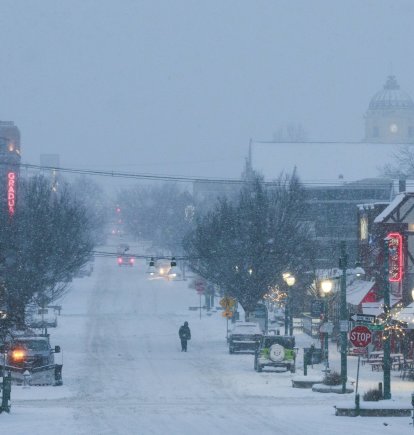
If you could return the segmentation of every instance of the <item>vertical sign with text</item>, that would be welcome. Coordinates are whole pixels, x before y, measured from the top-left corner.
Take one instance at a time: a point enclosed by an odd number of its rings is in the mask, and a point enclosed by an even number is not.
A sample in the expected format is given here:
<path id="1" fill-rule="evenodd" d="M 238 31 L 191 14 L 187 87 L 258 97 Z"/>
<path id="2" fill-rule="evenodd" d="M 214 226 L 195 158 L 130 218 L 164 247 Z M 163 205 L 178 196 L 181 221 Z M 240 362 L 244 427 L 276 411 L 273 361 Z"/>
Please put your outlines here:
<path id="1" fill-rule="evenodd" d="M 402 280 L 403 270 L 403 254 L 402 243 L 403 241 L 401 233 L 393 232 L 395 233 L 389 233 L 387 237 L 388 241 L 388 250 L 389 282 L 399 282 Z"/>
<path id="2" fill-rule="evenodd" d="M 7 174 L 7 203 L 9 216 L 11 217 L 15 214 L 16 198 L 16 173 L 10 170 Z"/>

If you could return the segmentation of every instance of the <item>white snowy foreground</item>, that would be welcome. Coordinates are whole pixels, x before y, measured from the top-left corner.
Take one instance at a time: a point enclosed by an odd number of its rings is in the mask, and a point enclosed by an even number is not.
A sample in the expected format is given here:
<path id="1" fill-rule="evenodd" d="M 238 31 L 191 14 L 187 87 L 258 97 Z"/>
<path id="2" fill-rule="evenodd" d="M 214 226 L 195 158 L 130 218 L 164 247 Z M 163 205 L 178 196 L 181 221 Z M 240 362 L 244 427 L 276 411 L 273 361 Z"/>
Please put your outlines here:
<path id="1" fill-rule="evenodd" d="M 115 259 L 97 258 L 93 276 L 75 280 L 71 291 L 62 302 L 63 308 L 57 329 L 52 331 L 52 345 L 59 344 L 63 351 L 63 387 L 12 387 L 12 413 L 0 415 L 0 432 L 6 434 L 56 435 L 99 434 L 181 434 L 271 435 L 402 434 L 414 432 L 408 417 L 353 418 L 334 416 L 334 405 L 353 400 L 353 395 L 323 394 L 291 387 L 292 373 L 257 372 L 253 371 L 253 355 L 229 355 L 226 343 L 226 321 L 219 312 L 209 317 L 203 312 L 201 321 L 197 312 L 189 311 L 188 307 L 198 305 L 198 295 L 188 287 L 188 281 L 169 282 L 158 280 L 149 281 L 144 262 L 138 260 L 133 268 L 119 268 Z M 414 383 L 400 380 L 395 374 L 392 379 L 392 397 L 409 405 Z M 382 380 L 382 373 L 374 373 L 362 366 L 360 388 L 361 394 Z M 177 329 L 187 319 L 192 332 L 188 353 L 181 353 Z M 349 376 L 356 377 L 355 358 L 350 357 Z M 332 366 L 339 368 L 338 357 L 332 344 Z M 297 336 L 298 345 L 310 344 L 306 336 Z M 315 368 L 311 375 L 320 373 Z M 297 375 L 303 375 L 300 368 Z"/>

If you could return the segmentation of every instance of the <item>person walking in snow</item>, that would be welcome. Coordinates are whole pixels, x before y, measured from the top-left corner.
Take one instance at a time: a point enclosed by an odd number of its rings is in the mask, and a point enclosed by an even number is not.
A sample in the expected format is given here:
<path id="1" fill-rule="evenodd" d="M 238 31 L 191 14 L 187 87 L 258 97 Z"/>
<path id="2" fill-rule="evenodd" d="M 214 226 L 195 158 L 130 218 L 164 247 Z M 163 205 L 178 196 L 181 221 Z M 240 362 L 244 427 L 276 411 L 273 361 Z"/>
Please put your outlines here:
<path id="1" fill-rule="evenodd" d="M 182 347 L 181 351 L 183 352 L 187 352 L 187 341 L 191 339 L 191 332 L 187 321 L 185 321 L 183 325 L 179 328 L 179 337 L 181 341 L 181 347 Z"/>

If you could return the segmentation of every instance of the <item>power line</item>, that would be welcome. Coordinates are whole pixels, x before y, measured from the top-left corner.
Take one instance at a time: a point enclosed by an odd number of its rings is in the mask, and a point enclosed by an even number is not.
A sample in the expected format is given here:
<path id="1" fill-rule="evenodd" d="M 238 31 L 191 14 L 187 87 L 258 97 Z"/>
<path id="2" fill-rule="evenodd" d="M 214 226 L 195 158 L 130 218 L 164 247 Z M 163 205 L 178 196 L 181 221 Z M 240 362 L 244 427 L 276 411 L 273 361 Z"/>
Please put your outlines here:
<path id="1" fill-rule="evenodd" d="M 103 171 L 88 169 L 71 168 L 36 165 L 27 163 L 19 164 L 13 164 L 0 161 L 0 165 L 11 167 L 17 167 L 40 171 L 52 171 L 82 175 L 97 176 L 113 178 L 130 179 L 152 181 L 179 182 L 194 183 L 240 185 L 246 182 L 242 179 L 199 177 L 163 175 L 140 173 L 134 173 L 115 171 Z M 356 181 L 346 182 L 335 180 L 311 180 L 301 181 L 301 184 L 306 187 L 339 187 L 356 189 L 360 188 L 387 189 L 392 183 L 392 179 L 383 179 L 383 183 L 373 182 L 362 182 Z M 270 186 L 278 184 L 278 181 L 264 181 L 263 184 Z"/>

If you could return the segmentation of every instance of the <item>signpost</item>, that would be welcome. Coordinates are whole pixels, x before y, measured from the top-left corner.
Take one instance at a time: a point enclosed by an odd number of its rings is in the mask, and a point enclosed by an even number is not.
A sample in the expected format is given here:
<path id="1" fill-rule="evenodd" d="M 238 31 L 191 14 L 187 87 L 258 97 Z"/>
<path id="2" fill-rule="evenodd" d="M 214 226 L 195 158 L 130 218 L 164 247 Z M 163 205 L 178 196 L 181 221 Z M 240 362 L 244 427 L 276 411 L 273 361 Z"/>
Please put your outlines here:
<path id="1" fill-rule="evenodd" d="M 226 296 L 222 298 L 219 303 L 226 311 L 230 310 L 235 304 L 235 300 L 233 298 Z"/>
<path id="2" fill-rule="evenodd" d="M 201 318 L 201 313 L 202 307 L 201 302 L 201 298 L 205 291 L 205 288 L 204 281 L 200 279 L 198 279 L 195 283 L 196 290 L 199 295 L 199 310 L 200 320 Z"/>
<path id="3" fill-rule="evenodd" d="M 369 329 L 372 331 L 383 331 L 384 329 L 384 325 L 382 324 L 372 324 L 368 325 Z"/>
<path id="4" fill-rule="evenodd" d="M 233 315 L 233 311 L 232 313 L 231 308 L 235 305 L 236 301 L 232 298 L 227 296 L 224 296 L 219 302 L 224 311 L 222 314 L 223 317 L 226 317 L 227 321 L 226 330 L 226 337 L 228 340 L 228 331 L 229 333 L 228 324 L 228 319 L 232 317 Z"/>
<path id="5" fill-rule="evenodd" d="M 351 330 L 350 335 L 350 340 L 354 347 L 360 348 L 364 348 L 368 346 L 371 342 L 372 338 L 372 333 L 368 327 L 363 325 L 358 325 Z M 356 403 L 359 403 L 358 386 L 359 377 L 360 359 L 360 355 L 358 355 L 358 359 L 357 374 L 355 394 Z"/>
<path id="6" fill-rule="evenodd" d="M 347 333 L 349 329 L 349 322 L 346 320 L 340 320 L 339 322 L 340 328 L 340 332 L 343 332 Z"/>
<path id="7" fill-rule="evenodd" d="M 321 333 L 332 334 L 334 326 L 332 322 L 324 322 L 320 327 L 320 331 Z"/>
<path id="8" fill-rule="evenodd" d="M 354 347 L 364 347 L 369 346 L 367 345 L 371 343 L 372 337 L 372 333 L 368 327 L 362 325 L 358 325 L 351 330 L 350 335 L 350 340 Z"/>
<path id="9" fill-rule="evenodd" d="M 320 318 L 324 311 L 324 301 L 321 299 L 316 299 L 311 302 L 311 316 L 314 318 Z"/>
<path id="10" fill-rule="evenodd" d="M 197 293 L 201 296 L 203 293 L 204 295 L 205 289 L 204 282 L 201 280 L 197 280 L 195 284 L 196 289 Z"/>
<path id="11" fill-rule="evenodd" d="M 351 321 L 361 323 L 375 323 L 376 319 L 376 316 L 374 315 L 360 314 L 356 313 L 358 314 L 350 314 L 349 319 Z"/>

